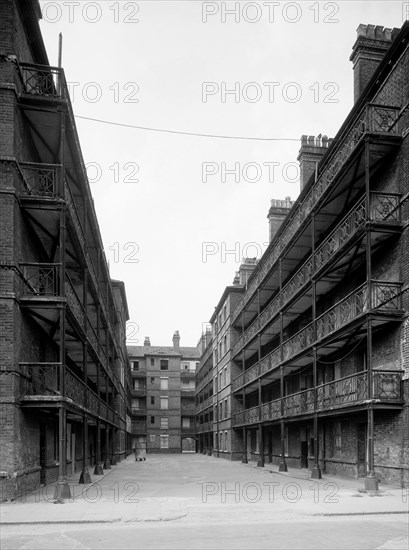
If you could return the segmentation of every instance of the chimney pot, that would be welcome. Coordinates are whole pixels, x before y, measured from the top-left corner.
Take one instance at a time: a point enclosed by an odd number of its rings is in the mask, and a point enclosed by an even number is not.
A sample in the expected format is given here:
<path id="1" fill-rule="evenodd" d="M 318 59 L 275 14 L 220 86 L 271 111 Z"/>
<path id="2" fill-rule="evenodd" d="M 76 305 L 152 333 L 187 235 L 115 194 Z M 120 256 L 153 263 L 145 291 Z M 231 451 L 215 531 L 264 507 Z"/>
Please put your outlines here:
<path id="1" fill-rule="evenodd" d="M 146 335 L 144 342 L 144 346 L 148 346 L 149 347 L 151 345 L 150 340 L 151 339 L 147 336 Z"/>

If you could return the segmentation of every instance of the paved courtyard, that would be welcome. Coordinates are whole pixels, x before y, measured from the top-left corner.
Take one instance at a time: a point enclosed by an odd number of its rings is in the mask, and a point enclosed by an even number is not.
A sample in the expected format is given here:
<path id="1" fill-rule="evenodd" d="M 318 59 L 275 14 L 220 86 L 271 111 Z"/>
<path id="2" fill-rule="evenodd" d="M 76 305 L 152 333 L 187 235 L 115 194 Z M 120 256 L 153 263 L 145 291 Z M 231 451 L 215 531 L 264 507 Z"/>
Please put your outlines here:
<path id="1" fill-rule="evenodd" d="M 146 462 L 136 462 L 132 456 L 98 478 L 93 475 L 93 484 L 88 486 L 72 485 L 73 498 L 60 504 L 54 502 L 54 487 L 47 487 L 13 502 L 2 505 L 2 548 L 18 549 L 41 548 L 332 548 L 407 548 L 408 497 L 404 491 L 383 486 L 377 495 L 361 493 L 362 480 L 343 480 L 328 476 L 319 481 L 312 481 L 306 471 L 295 470 L 281 475 L 275 466 L 257 467 L 196 454 L 177 455 L 148 455 Z"/>

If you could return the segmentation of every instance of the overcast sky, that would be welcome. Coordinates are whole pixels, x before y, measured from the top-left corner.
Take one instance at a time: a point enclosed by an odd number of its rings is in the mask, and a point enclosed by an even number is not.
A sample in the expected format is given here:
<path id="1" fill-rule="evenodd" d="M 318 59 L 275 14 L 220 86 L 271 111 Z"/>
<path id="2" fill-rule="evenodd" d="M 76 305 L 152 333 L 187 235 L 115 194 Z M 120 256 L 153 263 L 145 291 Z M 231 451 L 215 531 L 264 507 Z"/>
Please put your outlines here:
<path id="1" fill-rule="evenodd" d="M 51 65 L 58 64 L 58 33 L 63 33 L 63 65 L 70 90 L 80 141 L 112 277 L 125 282 L 131 321 L 128 328 L 129 344 L 142 344 L 145 336 L 150 336 L 152 345 L 171 345 L 173 330 L 180 330 L 182 347 L 196 344 L 226 286 L 231 284 L 243 256 L 260 257 L 268 243 L 268 212 L 271 198 L 296 200 L 300 187 L 296 160 L 301 134 L 334 136 L 353 104 L 353 72 L 349 59 L 359 23 L 401 27 L 409 11 L 407 1 L 284 2 L 116 1 L 60 1 L 41 1 L 43 16 L 41 26 Z M 208 137 L 147 130 L 87 120 L 82 117 L 135 126 L 223 137 Z"/>

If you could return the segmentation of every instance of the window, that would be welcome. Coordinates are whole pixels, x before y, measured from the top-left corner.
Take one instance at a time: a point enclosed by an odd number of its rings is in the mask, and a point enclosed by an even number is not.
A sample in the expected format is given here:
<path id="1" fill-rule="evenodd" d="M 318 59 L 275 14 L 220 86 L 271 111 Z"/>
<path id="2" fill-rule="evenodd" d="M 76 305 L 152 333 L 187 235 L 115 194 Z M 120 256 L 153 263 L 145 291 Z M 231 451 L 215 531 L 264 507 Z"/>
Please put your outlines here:
<path id="1" fill-rule="evenodd" d="M 219 437 L 219 450 L 221 451 L 223 450 L 224 440 L 223 436 L 223 432 L 220 432 Z"/>
<path id="2" fill-rule="evenodd" d="M 161 359 L 160 362 L 160 370 L 168 370 L 168 359 Z"/>
<path id="3" fill-rule="evenodd" d="M 132 361 L 131 364 L 132 371 L 138 371 L 139 369 L 139 361 Z"/>
<path id="4" fill-rule="evenodd" d="M 223 371 L 223 385 L 226 386 L 227 382 L 227 366 L 226 366 Z"/>
<path id="5" fill-rule="evenodd" d="M 190 386 L 190 381 L 185 379 L 183 379 L 182 382 L 182 384 L 185 388 Z"/>
<path id="6" fill-rule="evenodd" d="M 140 389 L 140 381 L 138 379 L 134 379 L 133 384 L 133 388 L 136 389 Z"/>
<path id="7" fill-rule="evenodd" d="M 154 366 L 154 361 L 155 363 L 154 358 L 150 358 L 150 362 L 151 366 Z"/>
<path id="8" fill-rule="evenodd" d="M 167 390 L 168 388 L 168 378 L 162 377 L 160 379 L 160 389 L 163 390 Z"/>
<path id="9" fill-rule="evenodd" d="M 155 424 L 155 417 L 153 416 L 150 417 L 150 422 L 151 424 Z"/>
<path id="10" fill-rule="evenodd" d="M 228 408 L 227 399 L 225 399 L 224 410 L 224 414 L 226 419 L 228 416 Z"/>
<path id="11" fill-rule="evenodd" d="M 217 449 L 218 449 L 218 434 L 216 433 L 214 433 L 214 448 Z"/>
<path id="12" fill-rule="evenodd" d="M 168 409 L 169 407 L 169 401 L 168 397 L 161 397 L 160 399 L 161 409 Z"/>
<path id="13" fill-rule="evenodd" d="M 154 405 L 155 403 L 155 398 L 156 397 L 152 396 L 151 395 L 150 400 L 151 405 Z"/>
<path id="14" fill-rule="evenodd" d="M 169 436 L 167 435 L 160 435 L 160 448 L 163 449 L 168 449 L 169 447 Z"/>
<path id="15" fill-rule="evenodd" d="M 219 420 L 222 420 L 223 418 L 223 402 L 220 402 L 219 408 L 219 412 L 220 416 L 219 415 Z"/>
<path id="16" fill-rule="evenodd" d="M 222 342 L 220 342 L 219 345 L 219 355 L 221 358 L 223 354 L 222 347 Z"/>
<path id="17" fill-rule="evenodd" d="M 154 376 L 153 378 L 152 376 L 150 380 L 152 385 L 153 383 L 154 385 L 155 380 Z"/>
<path id="18" fill-rule="evenodd" d="M 225 321 L 227 317 L 227 307 L 228 306 L 224 305 L 223 310 L 223 315 Z"/>
<path id="19" fill-rule="evenodd" d="M 187 428 L 191 427 L 190 426 L 190 417 L 182 417 L 182 427 Z"/>
<path id="20" fill-rule="evenodd" d="M 224 446 L 224 450 L 227 451 L 228 451 L 228 432 L 226 431 L 225 430 Z"/>
<path id="21" fill-rule="evenodd" d="M 153 435 L 150 435 L 150 442 L 153 443 L 155 442 L 155 437 L 157 436 Z"/>
<path id="22" fill-rule="evenodd" d="M 225 335 L 223 339 L 224 349 L 225 354 L 227 351 L 227 336 Z"/>
<path id="23" fill-rule="evenodd" d="M 168 419 L 169 421 L 168 417 L 161 417 L 161 426 L 160 424 L 161 429 L 168 429 L 169 424 Z"/>

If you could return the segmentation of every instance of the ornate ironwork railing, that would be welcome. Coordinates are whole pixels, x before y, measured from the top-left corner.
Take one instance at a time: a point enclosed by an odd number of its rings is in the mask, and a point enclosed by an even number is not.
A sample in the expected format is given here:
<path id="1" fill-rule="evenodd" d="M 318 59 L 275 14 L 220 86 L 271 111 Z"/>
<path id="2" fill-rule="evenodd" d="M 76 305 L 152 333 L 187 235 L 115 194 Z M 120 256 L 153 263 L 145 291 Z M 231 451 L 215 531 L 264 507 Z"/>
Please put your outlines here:
<path id="1" fill-rule="evenodd" d="M 283 398 L 284 414 L 286 416 L 294 416 L 311 412 L 314 410 L 314 389 L 308 389 L 285 397 Z"/>
<path id="2" fill-rule="evenodd" d="M 268 323 L 279 313 L 280 308 L 285 306 L 289 300 L 310 283 L 312 276 L 333 258 L 341 248 L 353 238 L 364 225 L 366 221 L 366 207 L 365 198 L 361 198 L 358 202 L 315 250 L 314 259 L 310 256 L 293 276 L 285 285 L 281 292 L 277 294 L 270 303 L 236 341 L 232 350 L 234 356 Z M 399 194 L 371 193 L 370 220 L 377 221 L 400 222 Z"/>
<path id="3" fill-rule="evenodd" d="M 315 271 L 317 271 L 331 259 L 359 230 L 365 224 L 366 218 L 365 197 L 358 202 L 358 203 L 342 220 L 337 226 L 325 239 L 321 245 L 317 247 L 314 257 L 315 263 Z"/>
<path id="4" fill-rule="evenodd" d="M 402 377 L 402 371 L 387 371 L 375 370 L 372 372 L 373 384 L 373 389 L 372 398 L 383 401 L 396 400 L 398 401 L 402 400 L 402 389 L 401 385 Z"/>
<path id="5" fill-rule="evenodd" d="M 369 283 L 365 283 L 359 287 L 326 311 L 316 319 L 316 341 L 323 339 L 372 309 L 397 312 L 402 309 L 401 283 L 374 281 Z M 277 367 L 280 363 L 280 349 L 279 347 L 233 380 L 231 388 L 235 391 Z M 314 343 L 313 323 L 312 322 L 283 343 L 283 361 L 286 361 L 308 348 Z"/>
<path id="6" fill-rule="evenodd" d="M 20 264 L 22 268 L 22 274 L 25 285 L 24 286 L 24 291 L 31 295 L 42 296 L 59 296 L 59 286 L 60 264 L 32 263 L 23 263 L 25 264 Z"/>
<path id="7" fill-rule="evenodd" d="M 80 404 L 81 406 L 85 406 L 85 397 L 86 387 L 83 381 L 81 380 L 73 373 L 66 368 L 65 371 L 65 396 L 71 399 L 76 403 Z"/>
<path id="8" fill-rule="evenodd" d="M 60 363 L 55 363 L 35 362 L 27 363 L 21 362 L 19 364 L 21 375 L 21 396 L 32 395 L 57 396 L 61 394 L 59 390 L 59 375 Z"/>
<path id="9" fill-rule="evenodd" d="M 289 359 L 310 346 L 311 346 L 314 340 L 313 327 L 313 323 L 308 324 L 308 325 L 291 337 L 284 342 L 283 343 L 283 359 L 284 361 Z"/>
<path id="10" fill-rule="evenodd" d="M 280 348 L 278 347 L 271 352 L 260 361 L 251 367 L 234 379 L 232 383 L 232 387 L 233 391 L 237 391 L 241 387 L 246 385 L 257 379 L 257 378 L 266 374 L 270 371 L 275 369 L 280 363 Z"/>
<path id="11" fill-rule="evenodd" d="M 259 263 L 245 293 L 241 297 L 232 313 L 232 321 L 236 323 L 238 315 L 255 292 L 283 251 L 308 217 L 315 204 L 320 200 L 352 153 L 356 148 L 366 133 L 380 133 L 386 135 L 398 135 L 399 130 L 397 124 L 400 107 L 371 104 L 366 104 L 357 116 L 350 130 L 336 143 L 331 147 L 332 154 L 319 171 L 317 180 L 310 188 L 308 192 L 300 202 L 295 204 L 286 220 L 285 224 L 275 240 L 274 245 L 270 246 L 268 252 Z"/>
<path id="12" fill-rule="evenodd" d="M 238 425 L 245 425 L 259 423 L 260 421 L 260 406 L 256 406 L 249 409 L 246 409 L 235 414 L 233 418 L 233 425 L 237 426 Z"/>
<path id="13" fill-rule="evenodd" d="M 368 373 L 366 371 L 348 376 L 317 386 L 317 411 L 330 410 L 347 406 L 365 403 L 369 398 Z M 372 374 L 373 384 L 372 399 L 385 403 L 402 401 L 402 392 L 401 383 L 403 371 L 395 371 L 373 370 Z M 258 409 L 261 409 L 261 421 L 273 421 L 281 418 L 281 398 L 272 401 L 240 412 L 235 415 L 233 422 L 234 426 L 259 423 Z M 314 387 L 283 397 L 284 417 L 291 417 L 314 412 Z"/>
<path id="14" fill-rule="evenodd" d="M 75 318 L 83 330 L 85 330 L 85 316 L 84 309 L 70 280 L 67 279 L 65 282 L 65 293 L 68 306 L 72 314 Z"/>
<path id="15" fill-rule="evenodd" d="M 99 415 L 99 401 L 98 397 L 96 393 L 89 389 L 88 390 L 87 399 L 87 403 L 88 409 L 94 413 L 95 415 Z"/>
<path id="16" fill-rule="evenodd" d="M 379 221 L 386 222 L 384 221 L 400 222 L 401 220 L 400 198 L 399 194 L 371 192 L 371 204 L 370 219 L 374 221 Z"/>
<path id="17" fill-rule="evenodd" d="M 213 406 L 213 396 L 210 396 L 202 402 L 197 404 L 196 409 L 196 411 L 201 411 L 207 408 L 209 408 Z"/>
<path id="18" fill-rule="evenodd" d="M 270 421 L 278 419 L 281 417 L 281 399 L 278 398 L 272 401 L 265 403 L 261 405 L 261 421 Z"/>
<path id="19" fill-rule="evenodd" d="M 62 68 L 54 67 L 43 65 L 24 63 L 19 64 L 22 80 L 25 92 L 31 94 L 39 96 L 56 98 L 59 99 L 64 99 L 68 96 L 64 72 Z"/>
<path id="20" fill-rule="evenodd" d="M 22 173 L 25 187 L 25 193 L 34 196 L 57 197 L 61 195 L 60 185 L 62 166 L 53 164 L 47 164 L 29 163 L 25 162 L 20 164 L 21 172 Z"/>

